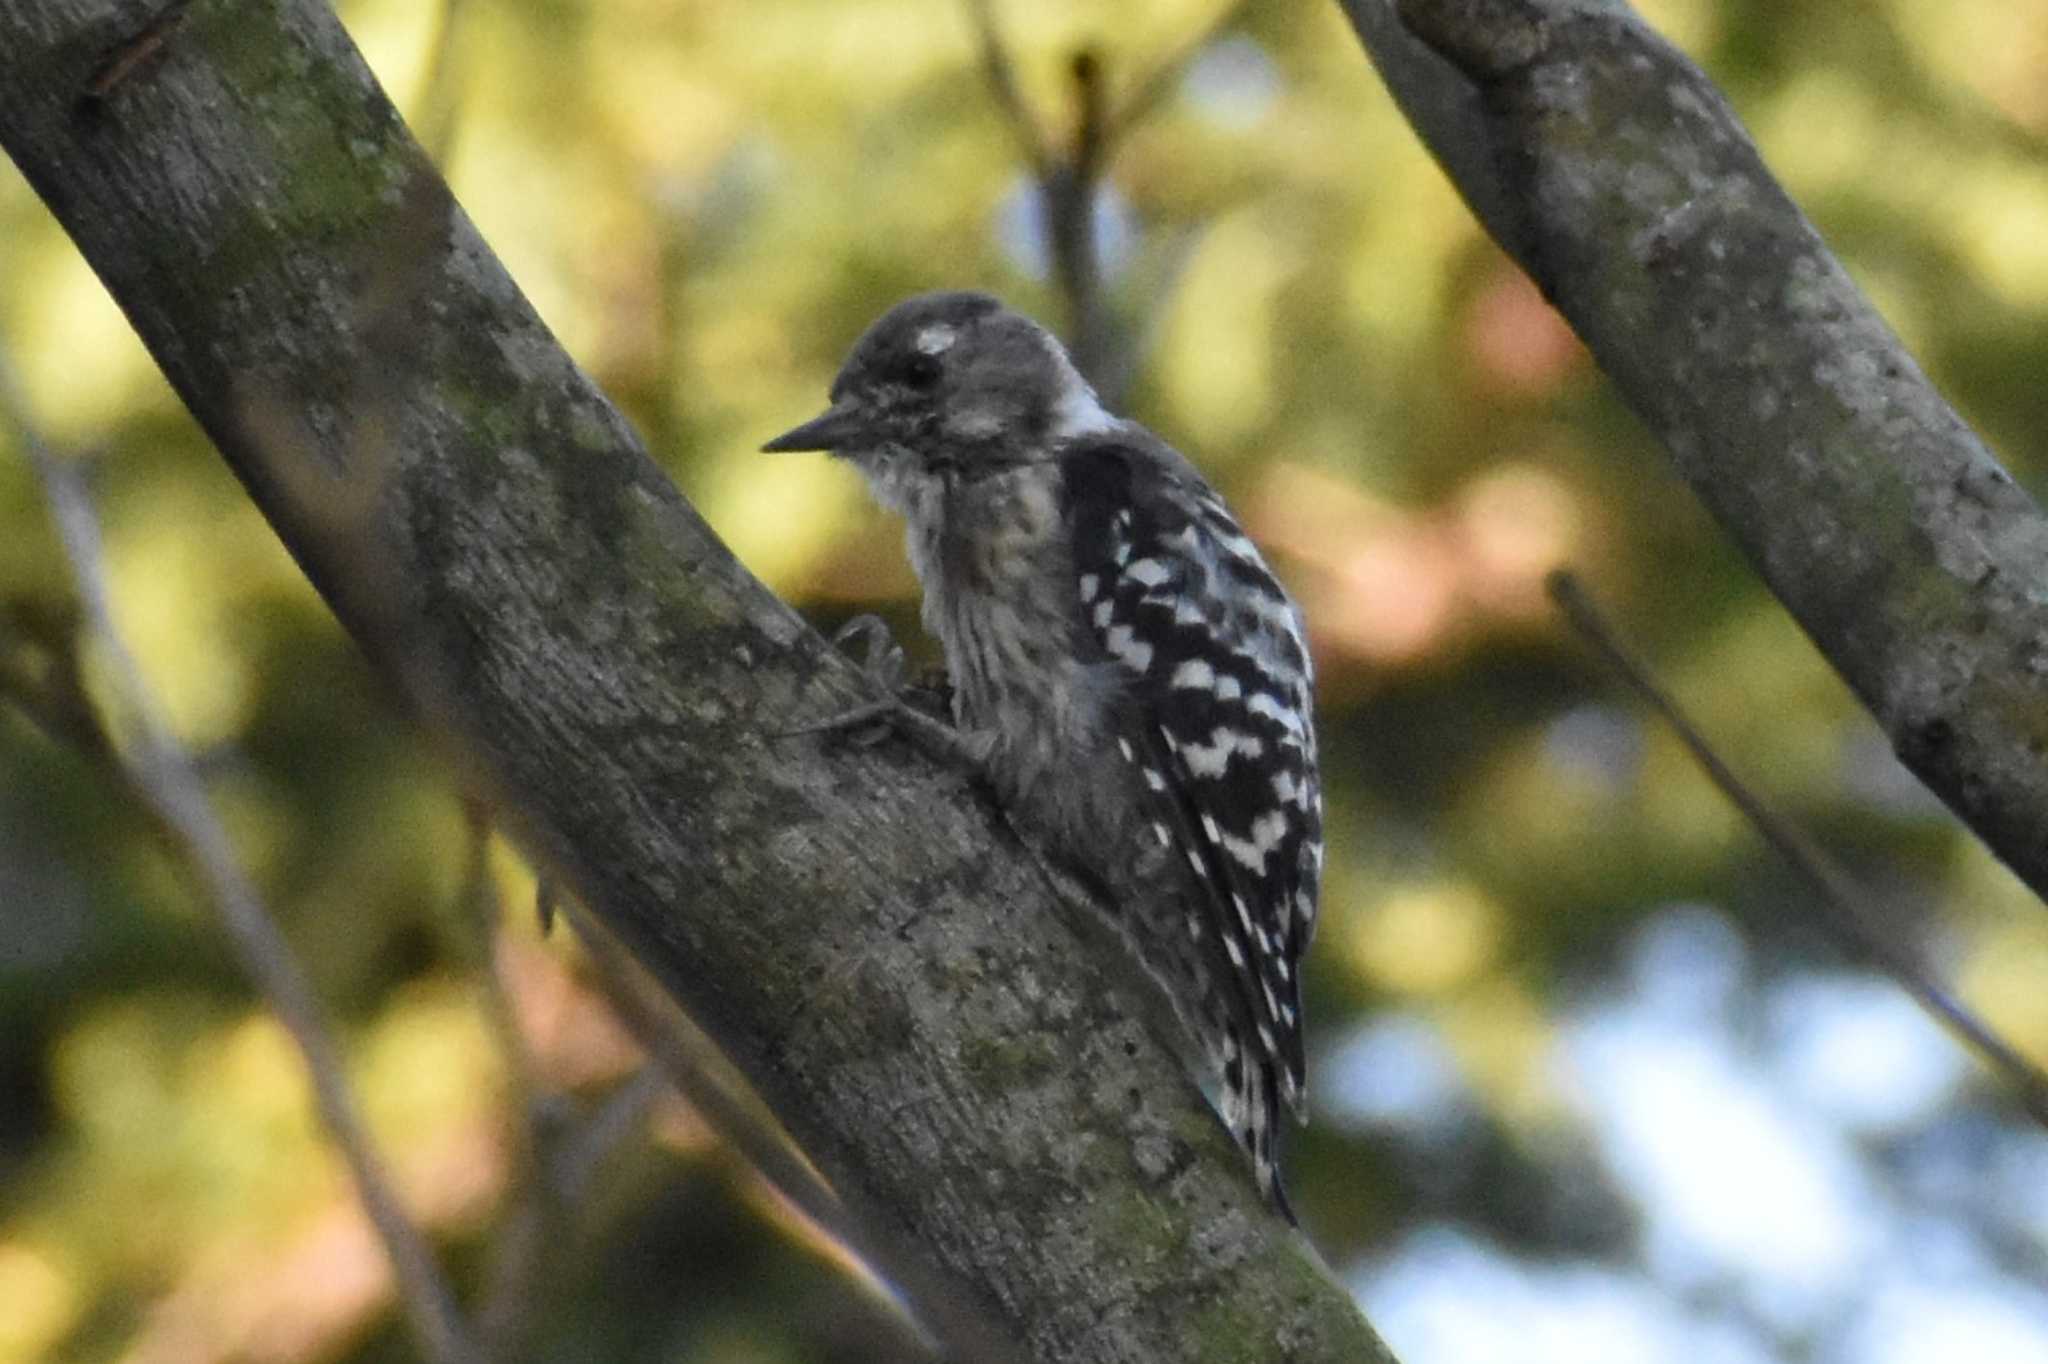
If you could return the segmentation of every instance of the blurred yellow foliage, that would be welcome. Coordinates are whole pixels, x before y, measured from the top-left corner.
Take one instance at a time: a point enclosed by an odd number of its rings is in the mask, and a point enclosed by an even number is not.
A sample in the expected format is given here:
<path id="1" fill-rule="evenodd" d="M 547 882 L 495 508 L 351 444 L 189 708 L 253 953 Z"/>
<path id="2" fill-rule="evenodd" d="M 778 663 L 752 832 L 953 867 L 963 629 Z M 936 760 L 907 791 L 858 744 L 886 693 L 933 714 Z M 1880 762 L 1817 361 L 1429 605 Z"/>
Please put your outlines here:
<path id="1" fill-rule="evenodd" d="M 1438 994 L 1469 984 L 1492 965 L 1501 945 L 1502 909 L 1474 883 L 1436 882 L 1390 889 L 1345 918 L 1340 942 L 1354 968 L 1377 988 L 1404 995 Z"/>
<path id="2" fill-rule="evenodd" d="M 7 1304 L 7 1310 L 0 1313 L 0 1360 L 7 1364 L 26 1364 L 46 1358 L 75 1320 L 83 1304 L 71 1278 L 35 1247 L 18 1242 L 0 1242 L 0 1302 Z"/>

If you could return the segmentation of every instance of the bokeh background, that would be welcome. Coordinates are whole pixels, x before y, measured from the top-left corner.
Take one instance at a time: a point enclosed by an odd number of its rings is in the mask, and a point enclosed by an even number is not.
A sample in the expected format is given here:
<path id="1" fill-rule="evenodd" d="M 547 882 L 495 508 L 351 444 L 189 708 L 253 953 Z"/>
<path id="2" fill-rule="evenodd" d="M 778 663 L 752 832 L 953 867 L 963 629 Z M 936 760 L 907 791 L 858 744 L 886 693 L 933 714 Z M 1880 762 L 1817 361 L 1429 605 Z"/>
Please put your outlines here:
<path id="1" fill-rule="evenodd" d="M 1304 1222 L 1406 1364 L 2028 1362 L 2048 1358 L 2048 1137 L 1908 1001 L 1825 934 L 1810 895 L 1553 614 L 1541 576 L 1571 563 L 1739 770 L 1851 866 L 1888 931 L 1923 948 L 1974 1009 L 2029 1055 L 2048 1060 L 2048 915 L 1893 762 L 1884 739 L 1699 508 L 1560 322 L 1475 225 L 1398 117 L 1333 5 L 1184 1 L 1017 0 L 994 10 L 1047 137 L 1073 128 L 1072 55 L 1096 53 L 1112 100 L 1209 32 L 1113 151 L 1096 212 L 1105 301 L 1122 325 L 1129 410 L 1192 453 L 1242 511 L 1308 609 L 1321 674 L 1332 849 L 1324 920 L 1309 976 L 1314 1121 L 1291 1158 Z M 521 1307 L 532 1358 L 774 1362 L 883 1359 L 900 1335 L 879 1295 L 672 1100 L 626 1090 L 640 1062 L 566 930 L 541 937 L 518 856 L 474 835 L 453 787 L 270 535 L 37 200 L 0 166 L 0 342 L 46 439 L 87 466 L 120 625 L 345 1041 L 351 1078 L 411 1205 L 466 1293 L 481 1296 L 528 1176 L 521 1110 L 537 1094 L 557 1127 L 597 1111 L 618 1117 Z M 914 641 L 914 590 L 897 539 L 845 468 L 753 448 L 815 408 L 850 338 L 890 301 L 925 286 L 985 286 L 1055 323 L 1064 316 L 1014 132 L 990 94 L 965 8 L 927 0 L 343 0 L 341 13 L 397 102 L 436 139 L 454 190 L 565 344 L 630 414 L 657 457 L 746 563 L 822 623 L 877 608 Z M 298 1058 L 241 973 L 185 865 L 105 763 L 0 704 L 0 1362 L 412 1359 L 381 1256 L 315 1123 Z M 1777 170 L 1949 396 L 2038 492 L 2048 403 L 2048 4 L 2040 0 L 1655 0 L 1640 8 L 1721 82 Z M 77 601 L 16 428 L 0 428 L 0 682 L 13 694 L 62 674 Z M 505 905 L 497 956 L 525 1055 L 495 1032 L 471 909 Z"/>

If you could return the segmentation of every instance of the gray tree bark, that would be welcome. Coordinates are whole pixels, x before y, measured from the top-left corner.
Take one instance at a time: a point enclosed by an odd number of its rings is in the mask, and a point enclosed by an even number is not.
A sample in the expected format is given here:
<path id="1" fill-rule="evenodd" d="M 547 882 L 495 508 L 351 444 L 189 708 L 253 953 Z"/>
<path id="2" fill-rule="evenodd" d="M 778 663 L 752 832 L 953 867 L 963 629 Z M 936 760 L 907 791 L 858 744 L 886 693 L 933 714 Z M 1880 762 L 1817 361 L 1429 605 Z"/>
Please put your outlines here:
<path id="1" fill-rule="evenodd" d="M 895 742 L 864 751 L 789 732 L 868 698 L 853 670 L 744 571 L 650 461 L 620 417 L 560 349 L 454 203 L 322 0 L 148 5 L 131 0 L 11 0 L 0 7 L 0 142 L 69 232 L 185 401 L 337 615 L 537 859 L 560 874 L 732 1057 L 872 1233 L 884 1264 L 941 1323 L 985 1325 L 965 1354 L 1001 1353 L 1000 1339 L 1037 1361 L 1390 1360 L 1303 1238 L 1264 1207 L 1230 1138 L 1063 920 L 1046 881 L 965 781 Z"/>
<path id="2" fill-rule="evenodd" d="M 1889 735 L 1901 759 L 2040 896 L 2048 897 L 2048 519 L 1937 392 L 1764 165 L 1739 121 L 1707 77 L 1617 0 L 1339 0 L 1398 102 L 1484 224 L 1570 322 L 1696 492 Z"/>

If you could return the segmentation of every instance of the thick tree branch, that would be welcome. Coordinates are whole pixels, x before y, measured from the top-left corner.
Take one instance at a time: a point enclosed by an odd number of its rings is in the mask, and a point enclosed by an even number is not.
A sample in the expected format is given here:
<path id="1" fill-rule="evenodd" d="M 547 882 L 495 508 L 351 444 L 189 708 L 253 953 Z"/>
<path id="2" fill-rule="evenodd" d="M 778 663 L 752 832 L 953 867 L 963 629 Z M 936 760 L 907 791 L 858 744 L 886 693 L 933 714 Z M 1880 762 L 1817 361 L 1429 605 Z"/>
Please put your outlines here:
<path id="1" fill-rule="evenodd" d="M 857 674 L 743 570 L 646 457 L 617 413 L 563 355 L 422 156 L 322 0 L 192 1 L 179 24 L 102 90 L 88 89 L 161 13 L 133 0 L 16 0 L 0 7 L 0 139 L 121 304 L 164 371 L 323 595 L 534 855 L 569 882 L 751 1079 L 884 1251 L 884 1268 L 927 1304 L 942 1297 L 1040 1360 L 1374 1360 L 1386 1355 L 1306 1243 L 1265 1209 L 1229 1137 L 1059 916 L 1052 892 L 960 778 L 899 745 L 856 751 L 788 731 L 861 700 Z"/>
<path id="2" fill-rule="evenodd" d="M 2048 598 L 2048 519 L 1940 396 L 1774 179 L 1717 89 L 1619 2 L 1581 0 L 1340 0 L 1397 99 L 1484 222 L 1569 320 L 1696 491 L 1889 734 L 1901 758 L 2036 891 L 2048 897 Z"/>

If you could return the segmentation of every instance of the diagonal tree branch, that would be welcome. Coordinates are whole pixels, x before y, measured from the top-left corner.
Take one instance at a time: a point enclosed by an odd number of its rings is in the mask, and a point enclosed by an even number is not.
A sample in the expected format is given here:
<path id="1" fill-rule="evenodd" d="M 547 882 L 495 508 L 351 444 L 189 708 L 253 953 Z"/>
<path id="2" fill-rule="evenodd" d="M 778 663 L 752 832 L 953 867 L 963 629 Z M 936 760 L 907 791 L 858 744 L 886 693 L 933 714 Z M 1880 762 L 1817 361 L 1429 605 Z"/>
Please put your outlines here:
<path id="1" fill-rule="evenodd" d="M 2048 896 L 2048 621 L 2048 519 L 1940 396 L 1773 177 L 1723 98 L 1701 72 L 1615 0 L 1339 0 L 1400 104 L 1487 227 L 1565 315 L 1705 503 L 1889 735 L 1902 760 L 2040 895 Z"/>
<path id="2" fill-rule="evenodd" d="M 862 700 L 858 673 L 747 574 L 643 453 L 620 417 L 557 346 L 437 178 L 322 0 L 243 6 L 193 0 L 182 23 L 115 86 L 89 96 L 95 72 L 151 21 L 121 0 L 16 0 L 0 8 L 0 141 L 78 244 L 180 394 L 335 612 L 534 857 L 567 882 L 748 1076 L 881 1249 L 882 1267 L 919 1302 L 948 1301 L 1036 1360 L 1366 1360 L 1388 1357 L 1306 1242 L 1265 1208 L 1228 1136 L 1124 994 L 1058 916 L 1056 897 L 963 780 L 897 743 L 859 752 L 788 732 Z"/>
<path id="3" fill-rule="evenodd" d="M 1901 941 L 1864 905 L 1873 898 L 1812 837 L 1752 790 L 1710 744 L 1700 729 L 1608 624 L 1574 573 L 1562 568 L 1550 573 L 1546 589 L 1574 630 L 1618 672 L 1638 698 L 1659 715 L 1711 781 L 1813 893 L 1811 908 L 1820 927 L 1851 955 L 1886 973 L 1935 1020 L 2010 1085 L 2018 1104 L 2042 1127 L 2048 1130 L 2048 1075 L 1961 1002 L 1941 981 L 1917 945 Z"/>

